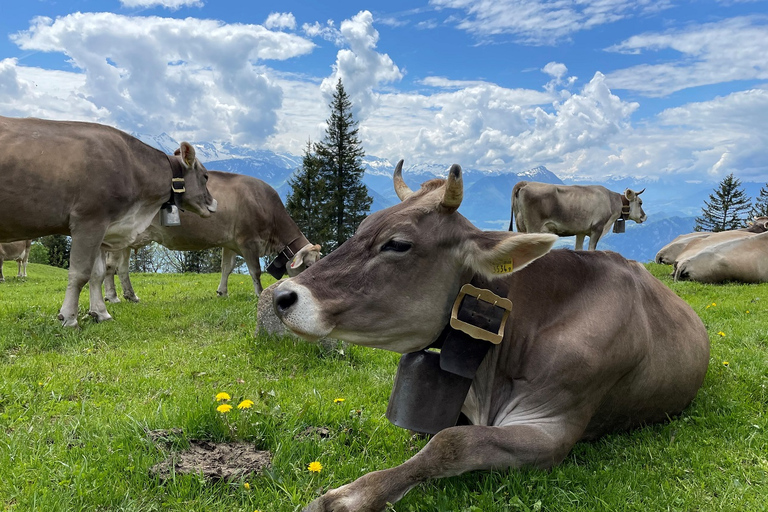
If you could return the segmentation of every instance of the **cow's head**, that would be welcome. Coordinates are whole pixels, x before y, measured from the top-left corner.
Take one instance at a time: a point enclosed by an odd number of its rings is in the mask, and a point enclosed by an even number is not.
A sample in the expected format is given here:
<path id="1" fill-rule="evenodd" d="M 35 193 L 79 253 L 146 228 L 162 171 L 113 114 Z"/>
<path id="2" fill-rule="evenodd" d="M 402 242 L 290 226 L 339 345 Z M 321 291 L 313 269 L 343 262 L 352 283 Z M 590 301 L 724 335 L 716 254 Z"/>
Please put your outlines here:
<path id="1" fill-rule="evenodd" d="M 312 339 L 330 336 L 358 344 L 407 353 L 426 347 L 436 338 L 448 321 L 452 304 L 461 286 L 477 274 L 490 278 L 503 278 L 504 273 L 518 270 L 550 250 L 557 237 L 550 234 L 527 234 L 479 230 L 456 211 L 462 201 L 463 191 L 461 168 L 457 165 L 452 166 L 447 180 L 437 179 L 425 182 L 419 191 L 411 191 L 401 179 L 402 160 L 395 170 L 394 183 L 402 203 L 373 214 L 363 221 L 354 235 L 337 249 L 299 275 L 282 283 L 274 293 L 275 310 L 285 325 L 296 334 Z"/>
<path id="2" fill-rule="evenodd" d="M 182 142 L 179 149 L 174 152 L 174 158 L 177 158 L 181 163 L 184 181 L 184 192 L 179 195 L 180 199 L 179 207 L 184 210 L 188 210 L 203 217 L 209 217 L 217 208 L 217 201 L 212 196 L 207 188 L 208 172 L 201 162 L 195 157 L 195 150 L 193 146 L 187 142 Z"/>
<path id="3" fill-rule="evenodd" d="M 752 222 L 749 223 L 746 230 L 753 233 L 762 233 L 768 231 L 768 216 L 755 216 Z"/>
<path id="4" fill-rule="evenodd" d="M 289 277 L 293 277 L 301 273 L 320 259 L 321 255 L 321 246 L 316 244 L 307 244 L 296 253 L 286 268 L 286 272 Z"/>
<path id="5" fill-rule="evenodd" d="M 642 200 L 639 196 L 645 191 L 645 188 L 638 192 L 636 192 L 628 188 L 625 192 L 624 195 L 629 202 L 629 218 L 637 223 L 643 223 L 647 218 L 647 216 L 642 208 Z"/>

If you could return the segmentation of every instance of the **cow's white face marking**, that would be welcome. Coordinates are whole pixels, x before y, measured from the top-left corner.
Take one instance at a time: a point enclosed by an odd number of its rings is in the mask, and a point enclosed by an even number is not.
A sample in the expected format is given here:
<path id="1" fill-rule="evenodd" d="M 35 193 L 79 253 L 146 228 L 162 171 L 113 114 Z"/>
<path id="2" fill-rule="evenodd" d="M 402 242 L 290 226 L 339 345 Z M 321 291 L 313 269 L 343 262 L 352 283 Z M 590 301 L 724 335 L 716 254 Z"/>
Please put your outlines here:
<path id="1" fill-rule="evenodd" d="M 302 304 L 302 308 L 290 308 L 281 318 L 286 327 L 296 334 L 311 340 L 315 340 L 320 339 L 328 335 L 332 330 L 334 326 L 328 323 L 322 312 L 322 307 L 306 287 L 296 284 L 289 279 L 279 284 L 275 291 L 282 290 L 294 292 L 297 296 L 297 301 Z"/>

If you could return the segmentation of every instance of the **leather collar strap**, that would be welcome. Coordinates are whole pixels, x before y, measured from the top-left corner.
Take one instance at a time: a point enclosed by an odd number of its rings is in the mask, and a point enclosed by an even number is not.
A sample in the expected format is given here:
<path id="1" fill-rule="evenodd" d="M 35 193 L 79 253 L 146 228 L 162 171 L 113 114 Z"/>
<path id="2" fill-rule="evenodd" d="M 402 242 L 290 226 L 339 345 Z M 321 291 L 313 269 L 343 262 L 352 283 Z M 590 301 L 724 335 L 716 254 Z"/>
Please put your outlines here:
<path id="1" fill-rule="evenodd" d="M 445 428 L 456 425 L 461 409 L 477 370 L 492 345 L 500 342 L 511 307 L 511 302 L 506 298 L 508 289 L 502 278 L 489 282 L 476 276 L 466 294 L 467 284 L 455 301 L 451 319 L 440 335 L 427 350 L 419 351 L 402 355 L 386 413 L 387 418 L 395 425 L 419 432 L 434 434 Z M 440 348 L 440 353 L 430 349 Z"/>
<path id="2" fill-rule="evenodd" d="M 293 259 L 297 252 L 310 243 L 303 234 L 293 240 L 283 248 L 267 267 L 266 271 L 276 279 L 281 279 L 286 272 L 286 264 Z"/>
<path id="3" fill-rule="evenodd" d="M 621 196 L 622 203 L 622 207 L 620 219 L 625 220 L 625 221 L 629 219 L 630 207 L 630 203 L 627 197 L 623 194 Z"/>
<path id="4" fill-rule="evenodd" d="M 174 156 L 166 155 L 172 172 L 172 185 L 169 200 L 160 207 L 166 210 L 175 204 L 182 212 L 181 203 L 181 195 L 186 192 L 185 185 L 185 181 L 183 175 L 183 167 L 180 161 Z"/>

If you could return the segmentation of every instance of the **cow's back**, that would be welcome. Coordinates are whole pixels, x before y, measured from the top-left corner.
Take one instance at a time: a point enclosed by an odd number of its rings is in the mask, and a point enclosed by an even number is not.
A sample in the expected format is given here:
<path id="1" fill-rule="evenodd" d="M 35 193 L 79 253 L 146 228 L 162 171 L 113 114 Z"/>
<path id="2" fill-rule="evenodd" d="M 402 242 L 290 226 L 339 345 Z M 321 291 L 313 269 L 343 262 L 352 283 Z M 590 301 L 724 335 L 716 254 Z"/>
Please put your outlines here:
<path id="1" fill-rule="evenodd" d="M 558 397 L 576 393 L 584 393 L 585 410 L 593 410 L 593 416 L 584 434 L 584 438 L 592 438 L 611 431 L 660 420 L 679 412 L 693 399 L 703 380 L 709 359 L 708 337 L 702 322 L 688 305 L 638 263 L 611 252 L 584 252 L 554 250 L 508 278 L 513 306 L 505 338 L 487 364 L 495 365 L 495 371 L 489 370 L 494 386 L 472 385 L 479 390 L 492 388 L 493 399 L 486 402 L 485 419 L 489 424 L 503 424 L 505 413 L 514 421 L 515 406 L 524 411 L 526 390 L 537 394 L 536 403 L 540 403 L 542 394 L 552 394 L 552 406 L 556 407 Z"/>

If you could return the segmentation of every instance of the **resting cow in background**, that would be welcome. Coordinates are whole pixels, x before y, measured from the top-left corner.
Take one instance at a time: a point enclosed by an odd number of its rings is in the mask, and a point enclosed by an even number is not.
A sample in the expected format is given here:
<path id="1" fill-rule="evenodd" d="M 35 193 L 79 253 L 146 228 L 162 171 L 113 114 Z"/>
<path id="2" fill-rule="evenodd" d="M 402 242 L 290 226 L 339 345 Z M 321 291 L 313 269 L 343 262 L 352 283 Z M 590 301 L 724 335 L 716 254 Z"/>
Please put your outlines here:
<path id="1" fill-rule="evenodd" d="M 585 236 L 589 236 L 589 250 L 595 250 L 598 242 L 612 227 L 618 219 L 632 220 L 638 223 L 644 222 L 647 217 L 642 208 L 642 200 L 639 196 L 645 189 L 638 192 L 627 189 L 623 195 L 609 190 L 602 186 L 558 185 L 534 182 L 521 181 L 514 186 L 512 194 L 512 217 L 509 230 L 516 224 L 518 232 L 529 233 L 551 233 L 560 236 L 576 236 L 575 249 L 582 250 Z"/>
<path id="2" fill-rule="evenodd" d="M 349 342 L 404 353 L 394 385 L 406 377 L 406 369 L 426 370 L 410 374 L 406 393 L 389 399 L 396 416 L 419 422 L 422 411 L 442 402 L 440 380 L 463 379 L 457 405 L 470 425 L 450 426 L 439 431 L 417 455 L 396 468 L 371 472 L 351 483 L 331 490 L 304 509 L 310 512 L 383 511 L 422 480 L 457 475 L 472 470 L 500 470 L 524 466 L 547 468 L 560 463 L 579 440 L 593 439 L 614 431 L 665 420 L 679 413 L 692 401 L 703 381 L 709 361 L 708 333 L 693 309 L 639 264 L 612 252 L 549 251 L 557 237 L 550 235 L 481 231 L 456 211 L 463 197 L 461 168 L 454 164 L 447 179 L 426 181 L 418 191 L 411 191 L 402 180 L 402 160 L 395 169 L 395 188 L 402 203 L 372 214 L 361 223 L 354 237 L 298 276 L 284 281 L 274 291 L 274 309 L 289 330 L 308 339 L 332 336 Z M 479 359 L 464 356 L 481 344 L 488 350 Z M 423 350 L 438 340 L 443 343 L 440 354 Z M 399 416 L 401 400 L 414 406 Z M 421 362 L 439 358 L 439 366 Z M 473 370 L 468 364 L 471 358 L 478 364 Z M 490 318 L 490 327 L 477 321 Z"/>
<path id="3" fill-rule="evenodd" d="M 58 315 L 64 326 L 77 327 L 79 293 L 90 279 L 90 313 L 97 321 L 110 320 L 101 291 L 105 268 L 102 250 L 118 250 L 128 246 L 146 229 L 163 204 L 172 199 L 179 207 L 207 218 L 216 208 L 216 202 L 206 188 L 207 170 L 195 157 L 195 149 L 184 141 L 177 156 L 170 156 L 121 131 L 100 124 L 0 117 L 0 230 L 0 241 L 7 242 L 54 234 L 71 235 L 69 280 L 63 304 Z"/>
<path id="4" fill-rule="evenodd" d="M 768 282 L 768 231 L 764 233 L 732 240 L 713 246 L 707 247 L 688 258 L 679 260 L 676 265 L 675 274 L 675 280 L 688 280 L 706 283 L 718 283 L 728 281 L 735 281 L 745 283 L 761 283 Z"/>
<path id="5" fill-rule="evenodd" d="M 228 294 L 228 278 L 235 266 L 237 254 L 243 257 L 250 273 L 257 297 L 262 292 L 260 258 L 268 254 L 285 251 L 288 276 L 294 276 L 320 258 L 320 246 L 311 244 L 288 214 L 277 192 L 262 180 L 239 174 L 209 170 L 208 188 L 221 204 L 215 216 L 205 219 L 182 212 L 180 216 L 181 226 L 162 226 L 158 214 L 146 231 L 139 236 L 132 248 L 139 248 L 153 241 L 173 250 L 188 251 L 222 247 L 222 276 L 217 292 L 221 297 Z M 107 301 L 118 302 L 113 275 L 118 272 L 125 299 L 135 302 L 139 300 L 133 289 L 129 276 L 130 247 L 118 252 L 107 254 L 107 278 L 105 282 L 105 290 Z"/>
<path id="6" fill-rule="evenodd" d="M 678 236 L 671 242 L 660 250 L 657 254 L 655 260 L 658 263 L 675 265 L 679 260 L 689 258 L 698 252 L 712 246 L 728 241 L 748 237 L 754 234 L 762 233 L 768 231 L 768 217 L 755 217 L 749 226 L 740 229 L 715 232 L 696 232 Z"/>
<path id="7" fill-rule="evenodd" d="M 4 282 L 3 267 L 4 260 L 15 260 L 18 264 L 18 272 L 17 277 L 27 277 L 26 270 L 32 240 L 21 240 L 21 241 L 6 243 L 0 243 L 0 282 Z"/>

